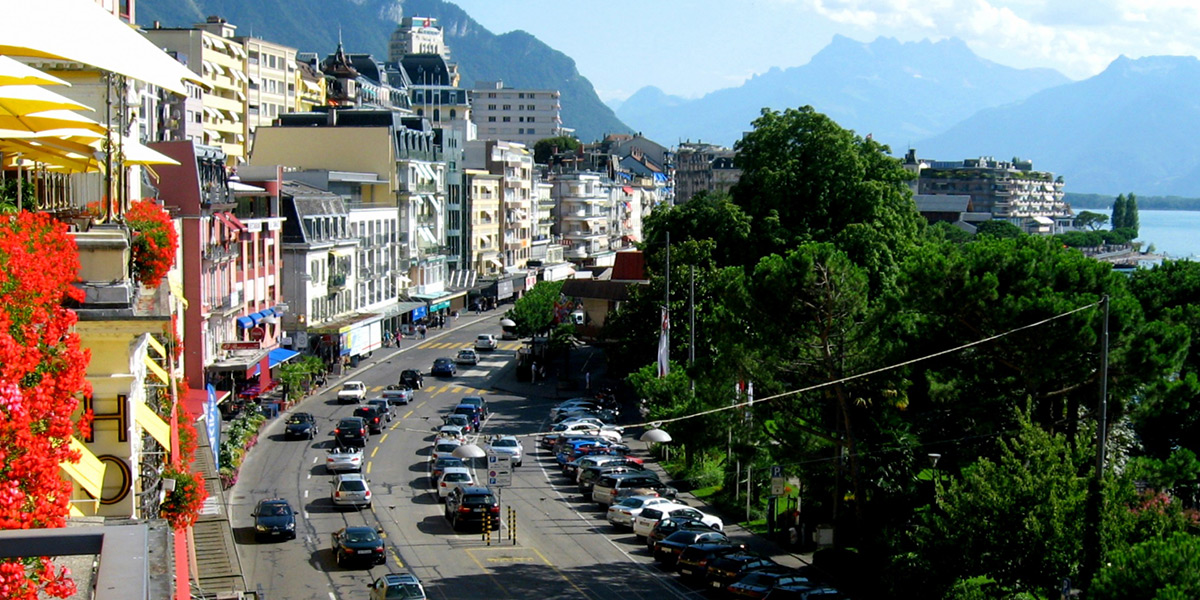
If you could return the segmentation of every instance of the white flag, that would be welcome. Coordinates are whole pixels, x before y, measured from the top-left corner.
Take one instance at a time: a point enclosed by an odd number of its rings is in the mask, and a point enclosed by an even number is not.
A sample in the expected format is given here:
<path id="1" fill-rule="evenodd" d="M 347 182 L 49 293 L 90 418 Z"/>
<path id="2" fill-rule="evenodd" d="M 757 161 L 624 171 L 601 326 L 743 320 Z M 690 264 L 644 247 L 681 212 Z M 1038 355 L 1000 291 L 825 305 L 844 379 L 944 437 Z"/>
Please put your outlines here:
<path id="1" fill-rule="evenodd" d="M 667 308 L 663 307 L 662 312 L 660 337 L 658 351 L 658 374 L 660 378 L 666 377 L 669 372 L 669 316 Z"/>

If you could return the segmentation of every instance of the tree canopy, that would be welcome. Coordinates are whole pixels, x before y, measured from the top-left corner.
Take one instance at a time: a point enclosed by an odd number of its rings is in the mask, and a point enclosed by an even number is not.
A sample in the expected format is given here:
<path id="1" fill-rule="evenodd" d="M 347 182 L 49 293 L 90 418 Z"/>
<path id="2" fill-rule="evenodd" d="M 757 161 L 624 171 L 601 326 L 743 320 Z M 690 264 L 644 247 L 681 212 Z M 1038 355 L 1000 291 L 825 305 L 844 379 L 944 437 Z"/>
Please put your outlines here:
<path id="1" fill-rule="evenodd" d="M 580 141 L 573 137 L 564 135 L 550 138 L 545 138 L 537 141 L 534 145 L 534 160 L 536 164 L 548 164 L 551 157 L 556 152 L 563 153 L 576 151 L 581 145 Z"/>

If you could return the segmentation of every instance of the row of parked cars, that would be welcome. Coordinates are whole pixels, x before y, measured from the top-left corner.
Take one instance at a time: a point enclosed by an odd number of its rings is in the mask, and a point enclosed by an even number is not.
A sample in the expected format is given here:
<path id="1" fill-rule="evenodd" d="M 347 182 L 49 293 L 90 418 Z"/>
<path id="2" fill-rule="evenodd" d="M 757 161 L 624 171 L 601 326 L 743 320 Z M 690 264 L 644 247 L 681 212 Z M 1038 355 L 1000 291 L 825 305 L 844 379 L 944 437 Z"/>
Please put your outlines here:
<path id="1" fill-rule="evenodd" d="M 663 569 L 676 570 L 684 581 L 721 597 L 763 599 L 838 600 L 846 597 L 822 581 L 815 573 L 778 564 L 771 558 L 754 553 L 727 538 L 721 518 L 678 501 L 676 490 L 664 483 L 620 442 L 621 431 L 611 410 L 591 399 L 581 398 L 559 404 L 550 410 L 551 432 L 538 440 L 541 447 L 553 453 L 563 475 L 580 493 L 584 501 L 607 507 L 606 518 L 614 529 L 632 531 Z"/>

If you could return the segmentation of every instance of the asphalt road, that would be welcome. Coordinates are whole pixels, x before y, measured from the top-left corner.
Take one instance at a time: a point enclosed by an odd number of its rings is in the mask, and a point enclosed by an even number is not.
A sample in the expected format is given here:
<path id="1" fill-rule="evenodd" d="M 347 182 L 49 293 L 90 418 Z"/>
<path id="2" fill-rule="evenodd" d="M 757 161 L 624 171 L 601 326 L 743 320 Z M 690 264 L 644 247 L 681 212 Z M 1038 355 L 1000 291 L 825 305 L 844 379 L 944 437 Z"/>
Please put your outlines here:
<path id="1" fill-rule="evenodd" d="M 483 426 L 483 434 L 530 434 L 544 430 L 552 398 L 505 395 L 490 387 L 510 372 L 518 342 L 503 341 L 495 352 L 483 352 L 478 367 L 461 367 L 457 377 L 441 379 L 427 375 L 433 360 L 472 346 L 477 333 L 499 333 L 499 313 L 465 316 L 445 330 L 431 330 L 427 340 L 405 340 L 400 347 L 376 352 L 377 365 L 355 368 L 346 378 L 364 381 L 374 393 L 395 382 L 403 368 L 420 368 L 427 378 L 410 406 L 397 406 L 397 418 L 367 444 L 364 470 L 374 496 L 373 508 L 360 510 L 336 508 L 329 499 L 330 476 L 323 467 L 336 419 L 352 414 L 353 405 L 337 405 L 335 385 L 292 409 L 315 414 L 322 431 L 315 441 L 286 441 L 282 435 L 284 417 L 271 421 L 244 463 L 239 480 L 229 495 L 236 543 L 250 589 L 261 588 L 266 599 L 367 599 L 367 584 L 387 572 L 411 572 L 421 579 L 430 599 L 645 599 L 682 598 L 692 592 L 658 569 L 631 533 L 611 530 L 597 506 L 582 502 L 577 491 L 558 474 L 553 458 L 537 448 L 536 437 L 524 438 L 525 464 L 515 470 L 512 486 L 501 491 L 503 525 L 487 545 L 479 532 L 453 532 L 446 521 L 426 469 L 433 435 L 431 430 L 463 395 L 486 396 L 492 415 Z M 330 546 L 331 534 L 342 527 L 363 525 L 383 528 L 389 557 L 386 565 L 346 569 L 335 566 Z M 255 543 L 251 513 L 257 500 L 267 497 L 286 497 L 298 512 L 296 541 Z M 516 519 L 506 518 L 511 507 Z"/>

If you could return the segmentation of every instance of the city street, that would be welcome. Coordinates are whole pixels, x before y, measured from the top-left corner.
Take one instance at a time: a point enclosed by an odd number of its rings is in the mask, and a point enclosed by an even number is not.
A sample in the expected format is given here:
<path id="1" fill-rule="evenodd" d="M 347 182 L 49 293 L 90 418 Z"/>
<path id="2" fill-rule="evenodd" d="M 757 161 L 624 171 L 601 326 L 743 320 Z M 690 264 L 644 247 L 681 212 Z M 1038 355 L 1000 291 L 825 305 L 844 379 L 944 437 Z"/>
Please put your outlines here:
<path id="1" fill-rule="evenodd" d="M 503 525 L 487 545 L 479 532 L 453 532 L 445 520 L 427 471 L 433 429 L 463 395 L 485 395 L 492 414 L 483 427 L 483 434 L 532 434 L 542 430 L 555 392 L 551 385 L 522 387 L 546 392 L 525 397 L 492 391 L 500 378 L 511 381 L 511 364 L 520 343 L 503 340 L 495 352 L 482 352 L 479 366 L 462 368 L 454 378 L 433 378 L 427 374 L 434 359 L 471 347 L 478 333 L 499 333 L 498 313 L 464 316 L 444 330 L 430 330 L 428 340 L 403 340 L 400 348 L 386 348 L 339 380 L 363 380 L 374 395 L 396 380 L 401 369 L 418 368 L 427 375 L 410 406 L 396 406 L 396 419 L 367 443 L 364 472 L 373 493 L 373 508 L 359 511 L 334 507 L 329 497 L 330 476 L 323 463 L 338 418 L 351 415 L 353 405 L 337 405 L 335 384 L 292 409 L 314 413 L 322 431 L 315 441 L 284 441 L 281 418 L 268 423 L 229 495 L 237 545 L 249 586 L 261 589 L 267 598 L 366 598 L 368 584 L 383 573 L 410 571 L 422 580 L 430 598 L 619 598 L 682 597 L 688 593 L 672 576 L 657 569 L 630 532 L 612 532 L 600 511 L 564 485 L 551 457 L 537 449 L 535 436 L 521 438 L 527 455 L 522 467 L 515 469 L 512 487 L 501 490 Z M 330 550 L 330 535 L 344 526 L 382 527 L 389 557 L 385 566 L 337 568 Z M 297 511 L 297 540 L 255 544 L 251 514 L 258 499 L 277 496 L 287 499 Z M 507 519 L 511 507 L 516 520 Z"/>

